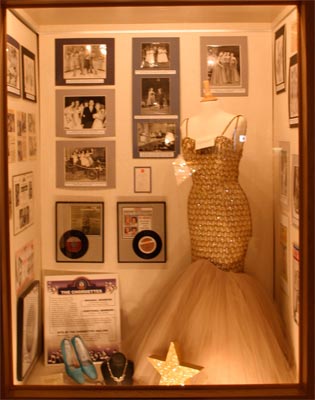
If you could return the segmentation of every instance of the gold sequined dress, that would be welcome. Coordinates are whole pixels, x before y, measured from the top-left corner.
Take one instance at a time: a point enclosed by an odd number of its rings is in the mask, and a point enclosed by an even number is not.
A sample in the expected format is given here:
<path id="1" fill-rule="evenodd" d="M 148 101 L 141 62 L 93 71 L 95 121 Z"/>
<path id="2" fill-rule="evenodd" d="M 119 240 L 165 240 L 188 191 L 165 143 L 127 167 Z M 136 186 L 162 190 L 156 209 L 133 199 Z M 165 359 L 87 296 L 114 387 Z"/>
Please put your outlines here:
<path id="1" fill-rule="evenodd" d="M 203 367 L 202 371 L 190 380 L 190 384 L 254 384 L 287 383 L 295 382 L 295 375 L 291 354 L 278 313 L 272 301 L 256 279 L 243 271 L 245 254 L 251 234 L 251 221 L 248 201 L 238 182 L 238 169 L 243 147 L 223 134 L 217 137 L 213 147 L 196 151 L 194 140 L 188 137 L 183 139 L 183 155 L 191 169 L 193 183 L 188 202 L 188 214 L 191 239 L 192 255 L 196 260 L 183 270 L 182 274 L 175 278 L 150 308 L 143 311 L 143 302 L 138 311 L 144 313 L 141 327 L 133 333 L 124 350 L 134 362 L 135 366 L 134 382 L 140 384 L 159 384 L 159 376 L 147 359 L 150 355 L 157 355 L 164 360 L 170 343 L 175 340 L 180 351 L 180 362 Z"/>
<path id="2" fill-rule="evenodd" d="M 242 151 L 242 147 L 235 148 L 234 140 L 222 135 L 215 138 L 215 145 L 196 152 L 194 139 L 187 137 L 183 139 L 183 156 L 193 172 L 192 175 L 193 183 L 188 202 L 188 214 L 192 252 L 192 258 L 197 259 L 201 258 L 210 260 L 219 268 L 238 272 L 244 270 L 244 261 L 251 232 L 251 220 L 248 202 L 244 192 L 238 182 L 238 172 Z"/>

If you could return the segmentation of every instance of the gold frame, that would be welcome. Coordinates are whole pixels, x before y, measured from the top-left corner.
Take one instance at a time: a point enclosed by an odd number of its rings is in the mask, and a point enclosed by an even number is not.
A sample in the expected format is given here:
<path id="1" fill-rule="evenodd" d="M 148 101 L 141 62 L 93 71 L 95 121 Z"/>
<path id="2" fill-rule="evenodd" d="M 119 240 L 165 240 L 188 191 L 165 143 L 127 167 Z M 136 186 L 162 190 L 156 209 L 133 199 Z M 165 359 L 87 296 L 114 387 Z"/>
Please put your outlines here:
<path id="1" fill-rule="evenodd" d="M 262 398 L 309 399 L 314 397 L 314 226 L 314 155 L 315 151 L 314 130 L 314 2 L 306 0 L 252 0 L 250 5 L 297 5 L 299 13 L 299 58 L 300 80 L 299 103 L 301 112 L 300 119 L 300 137 L 301 213 L 300 239 L 301 247 L 301 289 L 300 358 L 300 383 L 287 385 L 192 386 L 183 388 L 143 386 L 123 387 L 113 389 L 100 386 L 93 387 L 13 385 L 11 350 L 12 346 L 11 325 L 11 310 L 9 244 L 9 193 L 5 190 L 0 191 L 0 223 L 1 301 L 1 399 L 11 399 L 68 398 L 73 399 L 100 398 L 170 398 L 192 399 L 229 398 L 233 399 Z M 88 2 L 84 0 L 3 0 L 0 5 L 0 44 L 1 48 L 0 59 L 0 80 L 2 89 L 0 93 L 0 136 L 1 140 L 0 153 L 0 188 L 8 188 L 6 117 L 7 112 L 6 97 L 5 61 L 6 9 L 13 8 L 44 7 L 123 6 L 162 6 L 235 5 L 248 5 L 248 1 L 243 0 L 169 0 L 140 0 L 136 1 L 126 0 L 113 1 L 95 0 Z"/>

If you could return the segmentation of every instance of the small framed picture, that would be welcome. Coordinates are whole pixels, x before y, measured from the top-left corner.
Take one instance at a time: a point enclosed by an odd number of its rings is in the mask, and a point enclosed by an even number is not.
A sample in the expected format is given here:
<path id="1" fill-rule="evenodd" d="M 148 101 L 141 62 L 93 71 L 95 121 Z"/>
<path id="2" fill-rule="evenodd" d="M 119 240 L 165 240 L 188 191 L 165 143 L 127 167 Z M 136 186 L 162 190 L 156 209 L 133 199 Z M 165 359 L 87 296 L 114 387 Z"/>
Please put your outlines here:
<path id="1" fill-rule="evenodd" d="M 21 57 L 20 52 L 20 46 L 18 42 L 13 38 L 7 34 L 7 41 L 6 45 L 7 55 L 7 87 L 8 93 L 18 96 L 21 96 L 21 72 L 20 61 Z"/>
<path id="2" fill-rule="evenodd" d="M 247 36 L 214 37 L 200 37 L 200 43 L 201 47 L 200 51 L 201 57 L 201 96 L 203 96 L 203 81 L 209 80 L 212 93 L 218 96 L 248 96 L 248 61 Z"/>
<path id="3" fill-rule="evenodd" d="M 23 82 L 23 98 L 31 101 L 36 102 L 36 68 L 35 55 L 29 50 L 22 46 L 22 68 L 23 74 L 22 72 Z"/>
<path id="4" fill-rule="evenodd" d="M 13 192 L 13 216 L 14 236 L 26 229 L 33 224 L 34 220 L 34 213 L 33 182 L 33 172 L 28 172 L 22 174 L 13 176 L 12 180 Z"/>
<path id="5" fill-rule="evenodd" d="M 280 152 L 280 200 L 282 205 L 286 208 L 289 206 L 290 180 L 290 142 L 279 142 Z"/>
<path id="6" fill-rule="evenodd" d="M 133 133 L 134 131 L 133 146 L 133 154 L 134 158 L 175 158 L 179 152 L 180 142 L 180 138 L 179 125 L 177 119 L 135 119 Z"/>
<path id="7" fill-rule="evenodd" d="M 56 132 L 57 136 L 66 137 L 109 137 L 115 135 L 115 92 L 112 90 L 101 90 L 97 89 L 85 90 L 71 89 L 69 90 L 57 90 L 56 95 Z"/>
<path id="8" fill-rule="evenodd" d="M 104 202 L 56 202 L 56 262 L 83 262 L 100 263 L 104 262 Z"/>
<path id="9" fill-rule="evenodd" d="M 300 185 L 299 164 L 299 158 L 297 154 L 293 154 L 292 157 L 292 175 L 291 182 L 292 192 L 291 190 L 292 196 L 291 208 L 292 210 L 292 219 L 293 225 L 297 226 L 298 228 L 299 224 L 299 220 L 300 200 Z"/>
<path id="10" fill-rule="evenodd" d="M 40 323 L 40 288 L 39 281 L 36 280 L 19 296 L 17 306 L 17 380 L 22 381 L 28 376 L 35 364 L 39 356 L 40 342 L 41 342 Z"/>
<path id="11" fill-rule="evenodd" d="M 172 70 L 175 74 L 178 70 L 179 56 L 179 38 L 160 38 L 152 37 L 150 38 L 133 38 L 133 68 L 136 74 L 155 73 L 161 74 L 164 70 L 168 75 Z"/>
<path id="12" fill-rule="evenodd" d="M 74 141 L 61 141 L 56 143 L 57 164 L 57 187 L 66 188 L 96 188 L 111 188 L 115 187 L 115 141 Z"/>
<path id="13" fill-rule="evenodd" d="M 118 239 L 118 262 L 125 263 L 166 263 L 166 202 L 117 202 L 117 209 Z"/>
<path id="14" fill-rule="evenodd" d="M 56 85 L 114 85 L 115 80 L 114 73 L 114 38 L 86 38 L 76 39 L 72 38 L 70 39 L 56 39 L 55 43 L 56 61 Z"/>
<path id="15" fill-rule="evenodd" d="M 134 192 L 137 193 L 151 193 L 152 191 L 152 174 L 151 167 L 142 167 L 138 166 L 140 167 L 134 167 Z"/>
<path id="16" fill-rule="evenodd" d="M 278 94 L 286 90 L 285 82 L 286 72 L 286 36 L 285 25 L 284 25 L 275 32 L 274 50 L 275 70 L 275 83 L 276 93 Z"/>
<path id="17" fill-rule="evenodd" d="M 299 84 L 298 79 L 298 55 L 296 54 L 291 57 L 290 56 L 289 73 L 289 123 L 290 127 L 297 127 L 299 123 L 299 110 L 298 87 Z"/>

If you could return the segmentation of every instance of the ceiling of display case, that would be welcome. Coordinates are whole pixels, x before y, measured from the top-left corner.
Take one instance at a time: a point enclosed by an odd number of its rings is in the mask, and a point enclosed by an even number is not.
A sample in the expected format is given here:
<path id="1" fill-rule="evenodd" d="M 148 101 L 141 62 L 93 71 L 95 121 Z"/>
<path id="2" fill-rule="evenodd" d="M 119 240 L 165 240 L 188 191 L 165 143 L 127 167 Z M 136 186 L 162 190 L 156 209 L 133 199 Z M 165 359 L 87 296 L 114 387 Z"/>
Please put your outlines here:
<path id="1" fill-rule="evenodd" d="M 71 25 L 94 24 L 134 24 L 179 23 L 226 23 L 230 22 L 237 23 L 251 22 L 258 23 L 271 23 L 288 6 L 275 6 L 179 6 L 173 7 L 169 6 L 139 7 L 96 7 L 74 8 L 32 8 L 23 10 L 26 16 L 30 18 L 38 25 Z"/>

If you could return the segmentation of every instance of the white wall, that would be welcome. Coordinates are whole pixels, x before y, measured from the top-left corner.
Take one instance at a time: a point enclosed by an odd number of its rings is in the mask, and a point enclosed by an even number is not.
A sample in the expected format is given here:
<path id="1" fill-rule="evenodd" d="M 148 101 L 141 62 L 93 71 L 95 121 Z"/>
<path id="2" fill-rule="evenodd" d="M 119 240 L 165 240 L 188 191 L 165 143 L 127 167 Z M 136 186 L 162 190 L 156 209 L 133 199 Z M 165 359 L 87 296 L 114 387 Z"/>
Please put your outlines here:
<path id="1" fill-rule="evenodd" d="M 274 111 L 273 125 L 274 137 L 273 144 L 275 148 L 280 148 L 283 142 L 289 150 L 289 158 L 288 170 L 289 174 L 288 185 L 288 205 L 281 202 L 279 197 L 275 197 L 275 241 L 276 245 L 275 284 L 275 296 L 292 342 L 294 349 L 294 353 L 296 364 L 298 366 L 299 353 L 298 355 L 299 343 L 298 324 L 294 321 L 293 310 L 293 243 L 299 244 L 299 230 L 293 220 L 292 213 L 293 202 L 292 199 L 293 190 L 292 169 L 292 155 L 299 155 L 299 131 L 298 127 L 290 127 L 289 122 L 288 104 L 289 82 L 289 58 L 297 52 L 297 11 L 295 10 L 289 13 L 284 14 L 274 23 L 273 32 L 274 33 L 285 24 L 286 38 L 286 74 L 285 78 L 286 84 L 286 90 L 280 94 L 273 93 Z M 279 238 L 279 228 L 281 219 L 287 223 L 287 267 L 288 278 L 285 282 L 282 277 L 280 257 Z M 276 180 L 279 177 L 275 184 L 280 183 L 280 172 L 279 169 L 275 171 Z M 279 165 L 279 151 L 275 153 L 276 165 Z M 279 184 L 276 190 L 279 194 Z"/>
<path id="2" fill-rule="evenodd" d="M 273 277 L 272 172 L 272 37 L 269 24 L 248 24 L 244 25 L 236 24 L 189 25 L 181 26 L 175 24 L 159 26 L 155 31 L 155 25 L 78 27 L 71 33 L 72 26 L 45 27 L 40 36 L 40 79 L 42 150 L 42 197 L 41 201 L 42 225 L 42 265 L 45 273 L 118 272 L 120 279 L 123 335 L 137 321 L 137 309 L 148 298 L 158 298 L 160 290 L 171 279 L 190 263 L 190 247 L 186 206 L 190 182 L 177 186 L 173 172 L 172 160 L 132 159 L 132 37 L 180 37 L 180 103 L 182 120 L 198 112 L 200 96 L 200 36 L 248 36 L 249 74 L 249 97 L 226 97 L 219 100 L 227 112 L 244 114 L 248 121 L 248 135 L 240 170 L 240 181 L 249 199 L 253 221 L 253 236 L 250 243 L 245 268 L 260 280 L 271 295 Z M 70 37 L 115 37 L 115 68 L 116 82 L 114 87 L 116 98 L 116 189 L 88 191 L 56 189 L 55 120 L 55 72 L 54 39 Z M 125 199 L 136 201 L 144 197 L 133 193 L 133 167 L 138 165 L 152 166 L 153 193 L 144 198 L 148 200 L 163 199 L 167 201 L 167 236 L 168 260 L 166 264 L 118 264 L 117 256 L 116 202 Z M 79 264 L 55 263 L 55 222 L 54 207 L 57 200 L 105 200 L 105 264 Z"/>
<path id="3" fill-rule="evenodd" d="M 13 226 L 13 217 L 10 218 L 10 250 L 11 272 L 11 291 L 12 295 L 11 299 L 12 305 L 12 332 L 17 332 L 16 310 L 17 298 L 29 284 L 31 280 L 40 278 L 41 274 L 41 243 L 40 220 L 41 216 L 40 193 L 40 184 L 39 149 L 35 160 L 17 161 L 17 148 L 15 148 L 15 162 L 9 163 L 9 182 L 11 190 L 11 199 L 13 199 L 12 177 L 21 174 L 28 172 L 33 172 L 34 220 L 34 224 L 16 235 L 14 235 Z M 36 57 L 36 61 L 38 60 L 37 35 L 20 22 L 11 12 L 7 12 L 7 33 L 23 46 L 32 52 Z M 29 275 L 28 281 L 24 281 L 23 286 L 17 287 L 16 267 L 15 254 L 31 240 L 34 244 L 34 266 L 33 273 Z M 26 100 L 20 97 L 8 95 L 8 110 L 21 111 L 34 114 L 36 119 L 37 144 L 39 148 L 39 104 Z M 13 375 L 16 380 L 16 361 L 17 357 L 16 338 L 14 334 L 12 354 L 13 362 Z M 14 206 L 12 203 L 12 211 L 14 214 Z M 35 86 L 38 88 L 38 81 Z"/>

